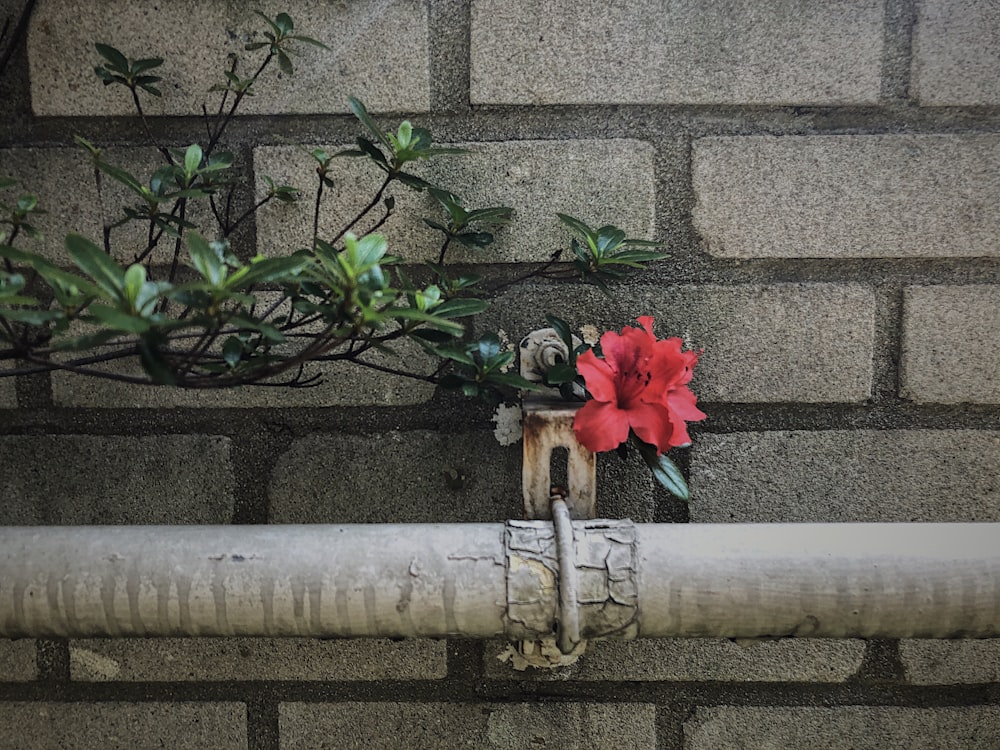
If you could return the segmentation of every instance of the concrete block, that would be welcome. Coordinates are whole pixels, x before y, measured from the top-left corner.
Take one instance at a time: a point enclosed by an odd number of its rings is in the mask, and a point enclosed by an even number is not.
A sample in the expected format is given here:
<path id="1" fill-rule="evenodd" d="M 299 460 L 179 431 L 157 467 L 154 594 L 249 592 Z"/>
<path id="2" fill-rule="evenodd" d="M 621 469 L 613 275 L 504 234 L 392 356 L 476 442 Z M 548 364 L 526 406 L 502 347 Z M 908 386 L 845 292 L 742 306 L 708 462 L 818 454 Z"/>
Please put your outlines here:
<path id="1" fill-rule="evenodd" d="M 420 639 L 395 642 L 384 640 L 336 640 L 247 638 L 203 639 L 162 638 L 158 639 L 91 639 L 70 641 L 71 678 L 77 682 L 136 681 L 140 682 L 282 680 L 383 680 L 440 679 L 447 675 L 446 642 Z"/>
<path id="2" fill-rule="evenodd" d="M 1000 103 L 1000 40 L 994 32 L 1000 22 L 1000 8 L 988 0 L 923 0 L 917 4 L 917 19 L 913 34 L 913 49 L 911 94 L 922 106 L 994 106 Z"/>
<path id="3" fill-rule="evenodd" d="M 39 205 L 46 213 L 33 217 L 31 224 L 44 235 L 34 240 L 21 233 L 15 244 L 18 248 L 38 253 L 50 260 L 68 266 L 73 265 L 65 251 L 65 238 L 71 232 L 80 234 L 101 245 L 104 221 L 113 224 L 125 218 L 124 207 L 139 207 L 142 201 L 135 193 L 102 173 L 100 198 L 92 163 L 85 149 L 71 146 L 51 148 L 0 148 L 0 175 L 17 179 L 19 184 L 3 192 L 8 197 L 29 193 L 37 196 Z M 102 153 L 105 161 L 129 172 L 146 185 L 154 171 L 164 164 L 163 158 L 152 148 L 109 147 Z M 148 223 L 135 221 L 113 229 L 111 236 L 113 256 L 121 263 L 131 263 L 148 242 Z M 218 232 L 207 202 L 193 200 L 187 205 L 185 219 L 197 225 L 203 234 L 213 236 Z M 174 242 L 165 236 L 151 258 L 154 264 L 167 266 L 172 262 Z M 238 180 L 238 165 L 232 169 L 232 178 Z"/>
<path id="4" fill-rule="evenodd" d="M 912 258 L 1000 256 L 1000 238 L 995 230 L 1000 214 L 1000 138 L 995 135 L 836 135 L 828 136 L 743 136 L 696 139 L 693 153 L 694 223 L 711 255 L 730 258 Z"/>
<path id="5" fill-rule="evenodd" d="M 155 3 L 118 0 L 102 3 L 99 12 L 82 0 L 48 0 L 40 4 L 34 16 L 28 40 L 33 111 L 38 115 L 84 116 L 134 114 L 129 92 L 120 86 L 104 87 L 92 71 L 102 60 L 93 48 L 96 41 L 113 45 L 132 58 L 161 57 L 166 61 L 156 72 L 165 79 L 158 85 L 163 97 L 143 96 L 143 108 L 152 115 L 201 115 L 203 102 L 211 113 L 217 110 L 220 93 L 207 91 L 212 85 L 223 82 L 228 53 L 238 54 L 241 61 L 237 74 L 247 78 L 259 65 L 268 51 L 244 52 L 245 42 L 260 39 L 267 26 L 248 6 L 217 0 L 202 2 L 175 0 Z M 263 114 L 346 112 L 348 95 L 360 97 L 375 111 L 426 111 L 429 107 L 427 0 L 372 0 L 331 5 L 320 0 L 296 0 L 289 2 L 262 2 L 257 7 L 272 18 L 280 11 L 291 14 L 297 32 L 325 42 L 329 50 L 298 44 L 294 76 L 285 76 L 274 63 L 255 85 L 256 96 L 245 99 L 239 112 Z"/>
<path id="6" fill-rule="evenodd" d="M 685 750 L 734 750 L 746 748 L 837 750 L 968 750 L 997 747 L 996 739 L 1000 734 L 1000 708 L 989 706 L 933 708 L 871 707 L 844 706 L 832 708 L 808 707 L 726 707 L 696 708 L 694 716 L 684 724 Z"/>
<path id="7" fill-rule="evenodd" d="M 901 367 L 901 396 L 923 403 L 1000 403 L 1000 286 L 972 285 L 966 286 L 907 287 L 904 295 L 902 360 Z"/>
<path id="8" fill-rule="evenodd" d="M 461 196 L 467 209 L 507 205 L 515 210 L 513 223 L 495 231 L 496 242 L 484 250 L 476 251 L 449 248 L 448 260 L 474 262 L 526 262 L 547 260 L 557 249 L 568 248 L 570 235 L 554 214 L 569 213 L 591 225 L 616 224 L 633 237 L 652 238 L 654 214 L 653 147 L 636 140 L 579 140 L 575 141 L 513 141 L 497 143 L 457 144 L 470 152 L 464 154 L 440 156 L 413 166 L 412 172 Z M 295 204 L 269 204 L 257 214 L 259 251 L 266 255 L 285 254 L 311 244 L 316 183 L 314 159 L 298 147 L 259 147 L 253 154 L 260 198 L 267 189 L 259 177 L 266 174 L 279 183 L 292 185 L 303 191 L 303 199 Z M 437 261 L 442 236 L 423 224 L 424 216 L 443 222 L 447 215 L 432 196 L 395 184 L 390 191 L 397 201 L 394 215 L 379 230 L 389 238 L 389 250 L 410 262 Z M 325 190 L 319 228 L 320 237 L 333 237 L 374 197 L 384 175 L 368 159 L 335 159 L 331 173 L 337 188 Z M 381 207 L 352 230 L 360 236 L 382 217 Z M 332 154 L 342 148 L 334 145 L 323 147 Z"/>
<path id="9" fill-rule="evenodd" d="M 522 443 L 501 446 L 491 431 L 447 433 L 420 430 L 368 436 L 340 434 L 313 435 L 297 440 L 277 461 L 269 489 L 271 521 L 277 523 L 356 523 L 497 522 L 522 517 L 521 474 Z M 652 520 L 655 504 L 650 473 L 635 455 L 627 463 L 608 455 L 600 466 L 598 486 L 599 510 L 605 516 Z"/>
<path id="10" fill-rule="evenodd" d="M 182 702 L 104 703 L 9 702 L 0 704 L 0 726 L 4 726 L 3 747 L 7 750 L 37 750 L 41 748 L 84 750 L 151 750 L 167 747 L 183 750 L 202 750 L 207 747 L 222 750 L 244 750 L 247 746 L 246 709 L 243 703 Z"/>
<path id="11" fill-rule="evenodd" d="M 874 297 L 870 289 L 861 285 L 807 284 L 760 286 L 730 286 L 635 287 L 626 304 L 631 319 L 647 313 L 656 317 L 656 332 L 659 337 L 680 336 L 691 349 L 704 349 L 691 384 L 694 391 L 703 401 L 750 402 L 862 402 L 871 396 L 874 335 Z"/>
<path id="12" fill-rule="evenodd" d="M 35 641 L 31 639 L 20 639 L 16 640 L 0 639 L 0 683 L 7 682 L 14 682 L 31 681 L 37 679 L 36 650 Z"/>
<path id="13" fill-rule="evenodd" d="M 875 301 L 871 289 L 858 285 L 815 284 L 650 286 L 636 282 L 616 286 L 610 298 L 590 287 L 523 285 L 497 299 L 479 324 L 483 331 L 501 329 L 514 341 L 535 328 L 546 327 L 545 314 L 552 313 L 567 320 L 577 331 L 586 326 L 594 334 L 633 324 L 639 315 L 653 315 L 656 335 L 662 338 L 680 336 L 689 349 L 703 349 L 691 387 L 701 400 L 733 402 L 861 402 L 871 396 Z"/>
<path id="14" fill-rule="evenodd" d="M 861 640 L 823 640 L 791 639 L 734 643 L 729 640 L 705 639 L 658 639 L 630 641 L 592 641 L 577 664 L 556 670 L 515 671 L 499 658 L 507 648 L 507 644 L 489 643 L 485 659 L 486 671 L 491 678 L 540 680 L 625 681 L 741 681 L 764 682 L 843 682 L 856 673 L 863 661 L 865 646 Z"/>
<path id="15" fill-rule="evenodd" d="M 54 403 L 61 406 L 110 408 L 218 407 L 241 408 L 321 407 L 330 406 L 395 406 L 422 403 L 430 399 L 434 391 L 432 384 L 347 363 L 332 362 L 306 365 L 303 380 L 318 374 L 320 380 L 305 388 L 245 386 L 221 389 L 186 389 L 174 387 L 137 385 L 111 380 L 81 377 L 68 372 L 54 372 L 51 377 Z M 416 373 L 430 374 L 437 364 L 414 343 L 404 341 L 391 344 L 396 356 L 377 351 L 365 358 L 378 365 L 408 370 Z M 105 369 L 121 374 L 143 375 L 141 366 L 136 360 L 112 362 Z M 294 370 L 285 375 L 270 379 L 271 383 L 285 383 L 296 375 Z"/>
<path id="16" fill-rule="evenodd" d="M 17 179 L 19 184 L 3 191 L 3 202 L 13 201 L 18 195 L 31 194 L 37 197 L 39 206 L 47 213 L 34 216 L 30 223 L 43 234 L 42 238 L 32 239 L 22 233 L 15 241 L 15 246 L 22 250 L 40 253 L 50 260 L 68 264 L 70 260 L 63 249 L 66 234 L 73 231 L 99 242 L 102 235 L 102 224 L 92 166 L 85 152 L 77 148 L 0 148 L 0 176 Z"/>
<path id="17" fill-rule="evenodd" d="M 392 750 L 431 747 L 441 750 L 457 750 L 461 748 L 514 749 L 542 747 L 558 750 L 582 750 L 586 748 L 623 747 L 650 750 L 655 747 L 655 707 L 649 704 L 605 703 L 494 704 L 480 705 L 461 703 L 282 703 L 279 710 L 281 747 L 349 750 L 376 747 Z"/>
<path id="18" fill-rule="evenodd" d="M 879 94 L 883 15 L 881 2 L 857 0 L 803 7 L 788 0 L 764 4 L 658 3 L 653 0 L 610 6 L 597 0 L 549 2 L 542 14 L 530 0 L 489 0 L 473 3 L 471 38 L 471 96 L 474 104 L 585 104 L 589 103 L 670 104 L 817 104 L 876 103 Z"/>
<path id="19" fill-rule="evenodd" d="M 691 453 L 691 520 L 699 522 L 1000 522 L 1000 432 L 964 430 L 858 430 L 854 431 L 778 431 L 759 433 L 699 434 Z"/>
<path id="20" fill-rule="evenodd" d="M 15 380 L 12 378 L 0 378 L 0 409 L 10 408 L 11 409 L 16 408 L 18 404 L 16 390 Z"/>
<path id="21" fill-rule="evenodd" d="M 277 460 L 269 489 L 271 522 L 281 523 L 353 523 L 490 522 L 521 516 L 520 476 L 521 444 L 501 447 L 490 432 L 444 433 L 423 430 L 370 436 L 342 434 L 315 434 L 299 439 Z"/>
<path id="22" fill-rule="evenodd" d="M 920 684 L 1000 683 L 1000 639 L 940 641 L 905 639 L 900 642 L 900 656 L 908 683 Z"/>
<path id="23" fill-rule="evenodd" d="M 229 523 L 232 517 L 234 502 L 229 440 L 223 437 L 194 435 L 168 435 L 152 437 L 59 435 L 0 436 L 0 497 L 5 498 L 0 513 L 0 524 L 25 525 Z"/>

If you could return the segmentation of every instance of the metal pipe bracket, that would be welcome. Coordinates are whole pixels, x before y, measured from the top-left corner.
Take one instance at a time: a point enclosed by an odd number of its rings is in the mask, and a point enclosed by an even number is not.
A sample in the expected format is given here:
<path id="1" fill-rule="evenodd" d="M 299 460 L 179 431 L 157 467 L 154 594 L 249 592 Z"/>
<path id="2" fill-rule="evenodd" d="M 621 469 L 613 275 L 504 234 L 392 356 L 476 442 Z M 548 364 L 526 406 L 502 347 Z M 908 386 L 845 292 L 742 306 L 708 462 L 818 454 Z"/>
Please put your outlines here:
<path id="1" fill-rule="evenodd" d="M 585 639 L 612 637 L 619 639 L 635 639 L 638 635 L 638 603 L 639 577 L 636 527 L 630 520 L 594 519 L 570 522 L 572 558 L 568 563 L 560 558 L 557 526 L 550 522 L 510 520 L 506 523 L 505 542 L 507 561 L 507 637 L 514 640 L 530 641 L 555 638 L 560 651 L 565 654 L 573 653 Z M 571 602 L 560 604 L 560 593 L 571 569 L 577 584 Z M 579 624 L 567 631 L 564 624 L 575 621 Z"/>

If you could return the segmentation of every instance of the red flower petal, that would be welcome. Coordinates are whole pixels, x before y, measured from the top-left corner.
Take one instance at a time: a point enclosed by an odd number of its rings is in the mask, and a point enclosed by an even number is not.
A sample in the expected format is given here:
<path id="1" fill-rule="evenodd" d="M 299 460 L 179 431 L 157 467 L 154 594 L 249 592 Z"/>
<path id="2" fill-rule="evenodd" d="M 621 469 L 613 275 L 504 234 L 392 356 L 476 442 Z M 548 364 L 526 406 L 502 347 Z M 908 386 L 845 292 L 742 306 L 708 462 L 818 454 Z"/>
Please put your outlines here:
<path id="1" fill-rule="evenodd" d="M 632 429 L 640 440 L 656 447 L 658 455 L 666 451 L 672 446 L 671 439 L 675 432 L 675 428 L 670 410 L 665 404 L 645 403 L 640 409 L 636 409 L 629 412 L 629 420 Z"/>
<path id="2" fill-rule="evenodd" d="M 588 390 L 596 401 L 617 403 L 616 374 L 605 360 L 598 359 L 591 349 L 578 356 L 576 362 L 578 371 L 584 378 Z"/>
<path id="3" fill-rule="evenodd" d="M 615 449 L 629 437 L 629 419 L 625 412 L 606 402 L 590 400 L 575 415 L 573 427 L 578 440 L 589 450 L 596 453 Z"/>

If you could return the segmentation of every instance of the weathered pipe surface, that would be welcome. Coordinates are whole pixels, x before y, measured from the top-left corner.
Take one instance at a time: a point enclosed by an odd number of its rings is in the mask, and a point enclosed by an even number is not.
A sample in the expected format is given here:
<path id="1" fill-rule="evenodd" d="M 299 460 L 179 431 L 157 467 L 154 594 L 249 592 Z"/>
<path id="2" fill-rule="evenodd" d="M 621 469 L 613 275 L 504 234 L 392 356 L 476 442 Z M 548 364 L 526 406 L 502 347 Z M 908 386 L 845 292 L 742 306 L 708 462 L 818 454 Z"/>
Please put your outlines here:
<path id="1" fill-rule="evenodd" d="M 506 597 L 502 525 L 466 525 L 224 526 L 10 527 L 0 529 L 0 636 L 200 636 L 255 635 L 331 637 L 376 636 L 438 636 L 464 634 L 485 637 L 503 634 Z"/>
<path id="2" fill-rule="evenodd" d="M 0 527 L 0 637 L 181 636 L 442 637 L 446 636 L 532 638 L 554 633 L 558 622 L 558 565 L 551 522 L 513 521 L 507 524 L 165 527 Z M 581 626 L 584 637 L 995 637 L 1000 635 L 1000 524 L 635 524 L 599 520 L 573 523 Z"/>

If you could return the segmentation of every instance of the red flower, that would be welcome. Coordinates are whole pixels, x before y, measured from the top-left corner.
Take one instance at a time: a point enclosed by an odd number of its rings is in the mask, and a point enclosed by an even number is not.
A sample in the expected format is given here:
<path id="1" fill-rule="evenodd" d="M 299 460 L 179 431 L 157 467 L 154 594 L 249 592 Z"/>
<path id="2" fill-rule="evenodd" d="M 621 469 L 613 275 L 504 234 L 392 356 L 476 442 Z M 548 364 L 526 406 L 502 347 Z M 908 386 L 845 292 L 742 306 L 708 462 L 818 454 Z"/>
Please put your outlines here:
<path id="1" fill-rule="evenodd" d="M 658 456 L 671 448 L 690 444 L 686 422 L 703 420 L 706 415 L 696 407 L 696 397 L 688 387 L 698 356 L 696 352 L 682 351 L 679 337 L 657 341 L 652 332 L 653 317 L 644 316 L 637 319 L 643 329 L 625 327 L 620 334 L 605 332 L 600 339 L 603 360 L 589 350 L 577 358 L 577 370 L 584 377 L 587 389 L 593 398 L 578 411 L 574 421 L 574 430 L 580 443 L 593 452 L 612 451 L 628 439 L 630 429 L 644 442 L 656 447 Z"/>

